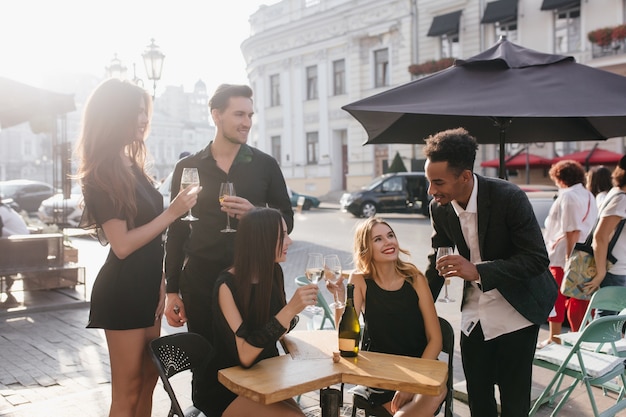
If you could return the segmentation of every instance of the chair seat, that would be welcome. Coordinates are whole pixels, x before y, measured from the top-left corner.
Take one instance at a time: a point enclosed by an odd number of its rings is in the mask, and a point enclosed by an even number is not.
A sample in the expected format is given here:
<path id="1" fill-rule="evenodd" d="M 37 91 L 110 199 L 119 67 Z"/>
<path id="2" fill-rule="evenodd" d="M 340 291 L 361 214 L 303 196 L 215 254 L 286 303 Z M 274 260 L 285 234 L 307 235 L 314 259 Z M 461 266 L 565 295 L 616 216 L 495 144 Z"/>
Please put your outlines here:
<path id="1" fill-rule="evenodd" d="M 595 378 L 602 376 L 613 370 L 619 366 L 624 369 L 623 359 L 609 354 L 599 353 L 581 350 L 580 352 L 582 356 L 587 374 Z M 548 344 L 550 345 L 536 351 L 535 355 L 535 359 L 539 359 L 558 366 L 562 365 L 567 356 L 571 352 L 571 348 L 557 344 Z M 581 368 L 577 357 L 573 355 L 566 367 L 567 368 L 581 373 Z"/>
<path id="2" fill-rule="evenodd" d="M 578 340 L 582 332 L 567 332 L 569 333 L 564 333 L 558 336 L 565 344 L 570 345 L 574 345 Z M 623 338 L 615 342 L 615 346 L 617 353 L 621 356 L 625 356 L 621 354 L 626 354 L 626 339 Z M 581 344 L 581 348 L 591 351 L 596 351 L 601 344 L 597 343 L 585 342 Z M 613 354 L 611 345 L 608 343 L 603 343 L 599 351 L 600 352 L 609 354 Z"/>

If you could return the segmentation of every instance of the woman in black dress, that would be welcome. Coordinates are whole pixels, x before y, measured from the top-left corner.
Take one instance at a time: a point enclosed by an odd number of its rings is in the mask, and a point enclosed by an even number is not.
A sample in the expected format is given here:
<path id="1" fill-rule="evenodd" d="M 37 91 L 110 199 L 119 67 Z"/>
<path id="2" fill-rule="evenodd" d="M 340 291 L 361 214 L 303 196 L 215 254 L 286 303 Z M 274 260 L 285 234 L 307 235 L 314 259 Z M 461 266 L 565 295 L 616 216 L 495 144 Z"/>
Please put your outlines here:
<path id="1" fill-rule="evenodd" d="M 196 204 L 198 189 L 190 187 L 180 192 L 167 210 L 163 211 L 163 200 L 145 171 L 146 150 L 145 145 L 152 108 L 151 98 L 145 90 L 129 82 L 109 78 L 92 93 L 85 108 L 81 135 L 78 145 L 80 162 L 77 176 L 82 184 L 85 208 L 81 225 L 85 227 L 96 227 L 102 243 L 110 243 L 110 252 L 96 279 L 92 290 L 91 305 L 88 327 L 104 329 L 109 351 L 111 370 L 112 402 L 109 415 L 117 417 L 151 417 L 152 395 L 158 376 L 147 350 L 147 342 L 159 336 L 164 303 L 164 285 L 162 281 L 162 234 L 169 224 L 181 216 Z"/>
<path id="2" fill-rule="evenodd" d="M 204 394 L 211 409 L 202 410 L 209 417 L 249 416 L 262 417 L 303 417 L 303 413 L 293 399 L 265 405 L 235 394 L 217 381 L 217 370 L 238 365 L 248 368 L 262 359 L 278 356 L 276 341 L 298 321 L 293 318 L 308 305 L 315 305 L 318 289 L 317 285 L 312 284 L 298 288 L 290 301 L 286 302 L 282 269 L 278 262 L 285 262 L 288 248 L 292 242 L 288 234 L 286 225 L 279 211 L 271 208 L 256 208 L 245 214 L 239 222 L 235 239 L 234 266 L 219 275 L 215 288 L 214 317 L 213 329 L 216 354 L 209 367 L 211 386 Z"/>
<path id="3" fill-rule="evenodd" d="M 358 225 L 354 240 L 354 262 L 356 269 L 350 276 L 349 281 L 354 284 L 354 304 L 357 314 L 363 313 L 367 336 L 362 345 L 363 350 L 431 359 L 437 359 L 442 347 L 442 334 L 432 295 L 425 277 L 414 264 L 400 259 L 400 254 L 408 255 L 408 252 L 400 248 L 395 233 L 386 221 L 373 217 Z M 437 396 L 432 396 L 396 391 L 374 390 L 362 387 L 373 404 L 382 405 L 392 414 L 405 417 L 433 416 L 445 398 L 446 390 Z M 340 320 L 344 309 L 336 309 L 336 323 Z M 330 291 L 336 291 L 344 286 L 327 284 Z"/>

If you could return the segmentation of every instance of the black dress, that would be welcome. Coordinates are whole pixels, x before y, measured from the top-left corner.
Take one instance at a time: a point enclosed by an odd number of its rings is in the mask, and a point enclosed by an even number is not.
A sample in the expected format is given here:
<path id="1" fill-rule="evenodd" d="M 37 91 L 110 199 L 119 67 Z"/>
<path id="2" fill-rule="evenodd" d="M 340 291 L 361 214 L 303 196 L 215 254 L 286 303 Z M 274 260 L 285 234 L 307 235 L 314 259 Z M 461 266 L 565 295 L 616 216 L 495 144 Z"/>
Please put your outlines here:
<path id="1" fill-rule="evenodd" d="M 87 327 L 114 330 L 123 330 L 152 327 L 155 323 L 155 314 L 158 303 L 162 272 L 163 249 L 162 244 L 162 237 L 159 233 L 154 239 L 125 258 L 120 260 L 110 249 L 104 264 L 99 271 L 92 290 L 90 315 Z M 137 208 L 137 214 L 134 220 L 134 228 L 149 223 L 163 211 L 163 197 L 141 172 L 138 168 L 133 168 L 136 184 L 135 192 Z M 99 189 L 87 187 L 84 194 L 86 214 L 90 220 L 82 224 L 93 222 L 99 229 L 102 224 L 111 219 L 117 218 L 112 201 L 106 193 Z"/>
<path id="2" fill-rule="evenodd" d="M 226 408 L 237 398 L 237 394 L 233 393 L 220 383 L 217 378 L 218 370 L 234 366 L 240 364 L 236 343 L 235 335 L 225 318 L 219 306 L 218 297 L 218 290 L 222 283 L 226 284 L 235 296 L 235 291 L 233 283 L 234 277 L 231 273 L 224 271 L 219 275 L 215 285 L 213 304 L 214 308 L 213 337 L 216 354 L 209 365 L 207 377 L 208 383 L 207 390 L 201 394 L 194 392 L 194 403 L 209 417 L 216 417 L 221 416 Z M 272 290 L 270 305 L 270 315 L 274 316 L 284 307 L 285 301 L 283 276 L 281 267 L 277 264 L 275 270 L 274 284 Z M 264 359 L 274 357 L 279 355 L 275 340 L 271 345 L 266 346 L 255 360 L 255 364 Z"/>
<path id="3" fill-rule="evenodd" d="M 409 282 L 405 281 L 400 289 L 395 291 L 388 291 L 383 289 L 372 279 L 365 279 L 367 287 L 365 302 L 364 320 L 366 332 L 363 343 L 363 350 L 415 357 L 421 357 L 427 344 L 424 321 L 419 306 L 419 298 L 414 288 Z M 380 390 L 371 392 L 369 400 L 372 404 L 382 404 L 390 402 L 396 391 Z"/>

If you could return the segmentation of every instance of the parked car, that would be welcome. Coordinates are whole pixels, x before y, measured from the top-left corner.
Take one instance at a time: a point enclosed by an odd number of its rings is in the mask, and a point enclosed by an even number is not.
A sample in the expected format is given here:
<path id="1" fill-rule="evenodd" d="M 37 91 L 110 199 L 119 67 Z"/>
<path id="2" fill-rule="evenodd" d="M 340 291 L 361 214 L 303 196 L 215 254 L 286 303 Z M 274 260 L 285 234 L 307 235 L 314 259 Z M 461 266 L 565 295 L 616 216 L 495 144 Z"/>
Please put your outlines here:
<path id="1" fill-rule="evenodd" d="M 11 199 L 18 205 L 20 210 L 23 210 L 29 213 L 37 213 L 39 207 L 42 201 L 54 195 L 55 191 L 51 185 L 44 182 L 21 179 L 16 180 L 0 181 L 0 198 L 5 199 Z"/>
<path id="2" fill-rule="evenodd" d="M 357 217 L 370 217 L 378 213 L 388 212 L 411 213 L 418 213 L 428 216 L 428 205 L 432 197 L 427 194 L 428 182 L 423 172 L 403 172 L 399 173 L 389 173 L 378 177 L 358 191 L 343 194 L 340 200 L 341 209 L 351 213 Z"/>
<path id="3" fill-rule="evenodd" d="M 58 193 L 53 196 L 42 201 L 38 211 L 38 216 L 40 220 L 47 224 L 56 224 L 60 226 L 65 226 L 76 227 L 79 225 L 83 210 L 82 203 L 83 197 L 80 185 L 74 185 L 71 190 L 71 194 L 69 198 L 65 199 L 62 193 Z"/>
<path id="4" fill-rule="evenodd" d="M 536 217 L 540 227 L 544 228 L 546 218 L 552 205 L 558 194 L 558 187 L 551 185 L 534 185 L 524 184 L 518 186 L 524 191 L 525 191 L 533 208 Z"/>
<path id="5" fill-rule="evenodd" d="M 296 207 L 298 205 L 298 201 L 301 197 L 305 199 L 302 205 L 302 210 L 310 210 L 311 208 L 315 208 L 319 207 L 320 203 L 319 199 L 315 197 L 298 193 L 292 190 L 288 187 L 287 189 L 290 199 L 292 207 Z"/>

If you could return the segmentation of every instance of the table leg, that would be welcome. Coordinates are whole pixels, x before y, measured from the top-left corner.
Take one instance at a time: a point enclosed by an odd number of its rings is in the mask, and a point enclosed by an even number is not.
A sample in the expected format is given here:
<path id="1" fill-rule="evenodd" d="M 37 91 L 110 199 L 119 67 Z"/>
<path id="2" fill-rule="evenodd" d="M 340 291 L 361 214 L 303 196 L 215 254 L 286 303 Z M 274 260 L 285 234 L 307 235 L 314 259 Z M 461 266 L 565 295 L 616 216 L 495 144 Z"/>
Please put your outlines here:
<path id="1" fill-rule="evenodd" d="M 339 411 L 341 407 L 342 403 L 342 391 L 332 388 L 325 388 L 320 390 L 320 399 L 321 417 L 339 417 Z"/>

